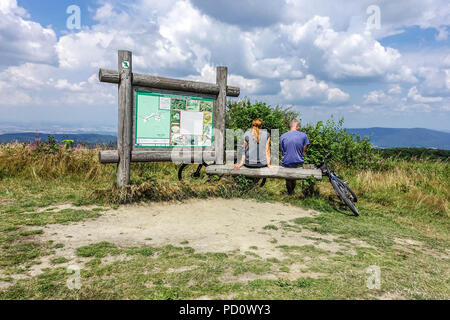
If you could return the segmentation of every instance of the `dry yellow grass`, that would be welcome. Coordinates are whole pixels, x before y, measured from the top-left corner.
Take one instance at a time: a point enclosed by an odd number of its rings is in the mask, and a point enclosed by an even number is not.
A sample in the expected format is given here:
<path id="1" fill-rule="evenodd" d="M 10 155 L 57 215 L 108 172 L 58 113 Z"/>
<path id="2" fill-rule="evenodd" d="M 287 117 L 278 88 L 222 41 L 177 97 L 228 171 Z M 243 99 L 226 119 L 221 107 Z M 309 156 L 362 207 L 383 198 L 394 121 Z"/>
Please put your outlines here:
<path id="1" fill-rule="evenodd" d="M 442 213 L 448 217 L 450 213 L 449 203 L 450 199 L 449 164 L 439 161 L 431 162 L 423 160 L 413 161 L 397 160 L 394 168 L 386 171 L 366 170 L 357 172 L 352 182 L 359 194 L 375 194 L 384 195 L 386 200 L 407 202 L 409 206 L 418 208 L 422 206 L 428 206 L 430 210 Z"/>
<path id="2" fill-rule="evenodd" d="M 64 149 L 66 148 L 59 148 L 49 151 L 43 148 L 40 149 L 20 143 L 13 143 L 0 146 L 0 171 L 3 176 L 18 176 L 36 179 L 56 178 L 70 176 L 76 176 L 83 180 L 97 178 L 102 176 L 111 172 L 111 168 L 103 165 L 98 162 L 97 154 L 98 150 L 94 149 L 80 148 Z"/>
<path id="3" fill-rule="evenodd" d="M 385 170 L 368 169 L 364 170 L 357 170 L 350 168 L 338 167 L 336 171 L 348 179 L 352 188 L 361 196 L 371 202 L 373 206 L 382 205 L 393 209 L 402 208 L 415 211 L 422 211 L 427 210 L 427 215 L 434 216 L 450 216 L 449 204 L 450 200 L 450 170 L 448 162 L 422 160 L 407 161 L 403 160 L 387 160 Z M 67 179 L 73 181 L 98 181 L 112 186 L 115 180 L 115 165 L 103 165 L 98 162 L 97 149 L 78 148 L 72 149 L 67 149 L 60 147 L 49 149 L 45 146 L 35 147 L 18 143 L 0 145 L 0 177 L 15 177 L 43 181 Z M 130 200 L 140 198 L 139 194 L 164 200 L 163 194 L 173 195 L 172 199 L 178 199 L 177 193 L 183 198 L 189 195 L 200 196 L 218 195 L 222 191 L 227 192 L 227 186 L 225 181 L 214 187 L 209 184 L 194 181 L 190 181 L 189 185 L 179 184 L 176 179 L 176 167 L 169 163 L 140 163 L 132 165 L 131 175 L 133 184 L 130 188 Z M 328 183 L 322 183 L 317 186 L 323 198 L 335 197 L 334 191 Z M 123 198 L 117 191 L 109 189 L 101 191 L 112 193 L 114 197 Z M 233 180 L 227 179 L 228 183 Z"/>

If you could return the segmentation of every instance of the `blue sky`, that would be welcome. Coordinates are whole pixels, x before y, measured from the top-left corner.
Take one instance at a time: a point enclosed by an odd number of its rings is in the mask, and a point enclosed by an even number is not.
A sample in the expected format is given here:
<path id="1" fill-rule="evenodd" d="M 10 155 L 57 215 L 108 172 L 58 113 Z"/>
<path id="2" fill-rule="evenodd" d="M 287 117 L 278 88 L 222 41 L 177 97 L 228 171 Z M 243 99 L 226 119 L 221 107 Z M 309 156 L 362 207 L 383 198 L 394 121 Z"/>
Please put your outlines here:
<path id="1" fill-rule="evenodd" d="M 47 0 L 38 1 L 33 0 L 19 0 L 18 5 L 26 9 L 30 15 L 30 19 L 39 23 L 43 26 L 47 26 L 51 25 L 57 34 L 67 32 L 66 23 L 67 16 L 66 9 L 71 5 L 75 4 L 79 6 L 83 14 L 81 16 L 81 21 L 82 25 L 91 25 L 95 22 L 92 19 L 92 15 L 89 10 L 93 3 L 95 8 L 95 2 L 89 1 L 58 0 L 57 1 Z"/>
<path id="2" fill-rule="evenodd" d="M 289 1 L 249 0 L 238 1 L 176 0 L 165 1 L 141 0 L 130 2 L 119 0 L 86 1 L 46 0 L 2 0 L 0 7 L 0 96 L 0 125 L 21 126 L 31 130 L 56 125 L 91 130 L 114 131 L 117 123 L 117 88 L 110 84 L 100 84 L 96 76 L 99 67 L 116 68 L 117 49 L 133 50 L 135 72 L 214 82 L 216 65 L 229 66 L 229 84 L 241 87 L 241 97 L 292 107 L 300 112 L 304 122 L 325 120 L 332 115 L 344 118 L 346 127 L 421 127 L 444 130 L 450 130 L 450 45 L 449 38 L 450 4 L 443 0 L 415 1 L 357 1 L 293 0 Z M 71 5 L 79 6 L 81 14 L 81 30 L 68 30 L 66 9 Z M 380 24 L 367 27 L 367 22 L 373 14 L 368 8 L 374 5 L 380 9 Z"/>

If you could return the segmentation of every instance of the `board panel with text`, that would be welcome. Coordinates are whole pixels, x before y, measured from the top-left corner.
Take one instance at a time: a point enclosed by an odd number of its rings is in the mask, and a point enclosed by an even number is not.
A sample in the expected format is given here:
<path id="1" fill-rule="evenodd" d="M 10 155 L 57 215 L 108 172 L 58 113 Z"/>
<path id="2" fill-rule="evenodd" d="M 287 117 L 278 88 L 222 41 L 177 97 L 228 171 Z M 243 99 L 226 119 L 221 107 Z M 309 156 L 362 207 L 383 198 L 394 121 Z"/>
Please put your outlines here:
<path id="1" fill-rule="evenodd" d="M 135 147 L 213 147 L 214 98 L 209 98 L 156 92 L 140 91 L 136 91 L 135 141 L 134 142 Z"/>

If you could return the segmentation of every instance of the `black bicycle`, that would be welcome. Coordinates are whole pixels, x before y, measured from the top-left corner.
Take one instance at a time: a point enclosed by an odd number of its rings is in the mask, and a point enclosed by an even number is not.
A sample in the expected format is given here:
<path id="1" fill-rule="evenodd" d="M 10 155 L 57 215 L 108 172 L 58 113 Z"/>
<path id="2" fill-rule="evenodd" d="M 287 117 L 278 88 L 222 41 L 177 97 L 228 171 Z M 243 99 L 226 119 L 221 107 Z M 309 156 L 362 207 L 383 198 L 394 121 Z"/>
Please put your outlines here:
<path id="1" fill-rule="evenodd" d="M 323 159 L 321 163 L 319 164 L 318 168 L 321 169 L 324 176 L 328 176 L 329 180 L 333 187 L 337 195 L 347 206 L 355 215 L 355 216 L 359 216 L 359 213 L 354 203 L 358 202 L 357 201 L 357 197 L 355 194 L 347 184 L 347 182 L 342 181 L 335 173 L 334 171 L 327 166 L 326 161 L 331 155 L 329 152 Z"/>

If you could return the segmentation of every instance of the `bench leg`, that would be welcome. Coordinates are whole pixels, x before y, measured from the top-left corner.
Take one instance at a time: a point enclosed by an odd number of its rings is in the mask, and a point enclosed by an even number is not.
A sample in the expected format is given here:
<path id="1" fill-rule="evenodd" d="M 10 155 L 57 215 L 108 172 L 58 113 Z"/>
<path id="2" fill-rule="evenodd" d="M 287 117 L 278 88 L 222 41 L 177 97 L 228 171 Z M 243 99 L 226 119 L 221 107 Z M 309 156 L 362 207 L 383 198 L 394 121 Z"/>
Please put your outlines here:
<path id="1" fill-rule="evenodd" d="M 263 187 L 264 186 L 266 182 L 266 178 L 263 178 L 261 183 L 260 186 L 261 187 Z"/>
<path id="2" fill-rule="evenodd" d="M 262 179 L 258 178 L 252 178 L 253 184 L 255 185 L 259 183 L 259 187 L 263 187 L 264 186 L 266 182 L 266 178 L 263 178 L 260 184 L 259 181 Z"/>

